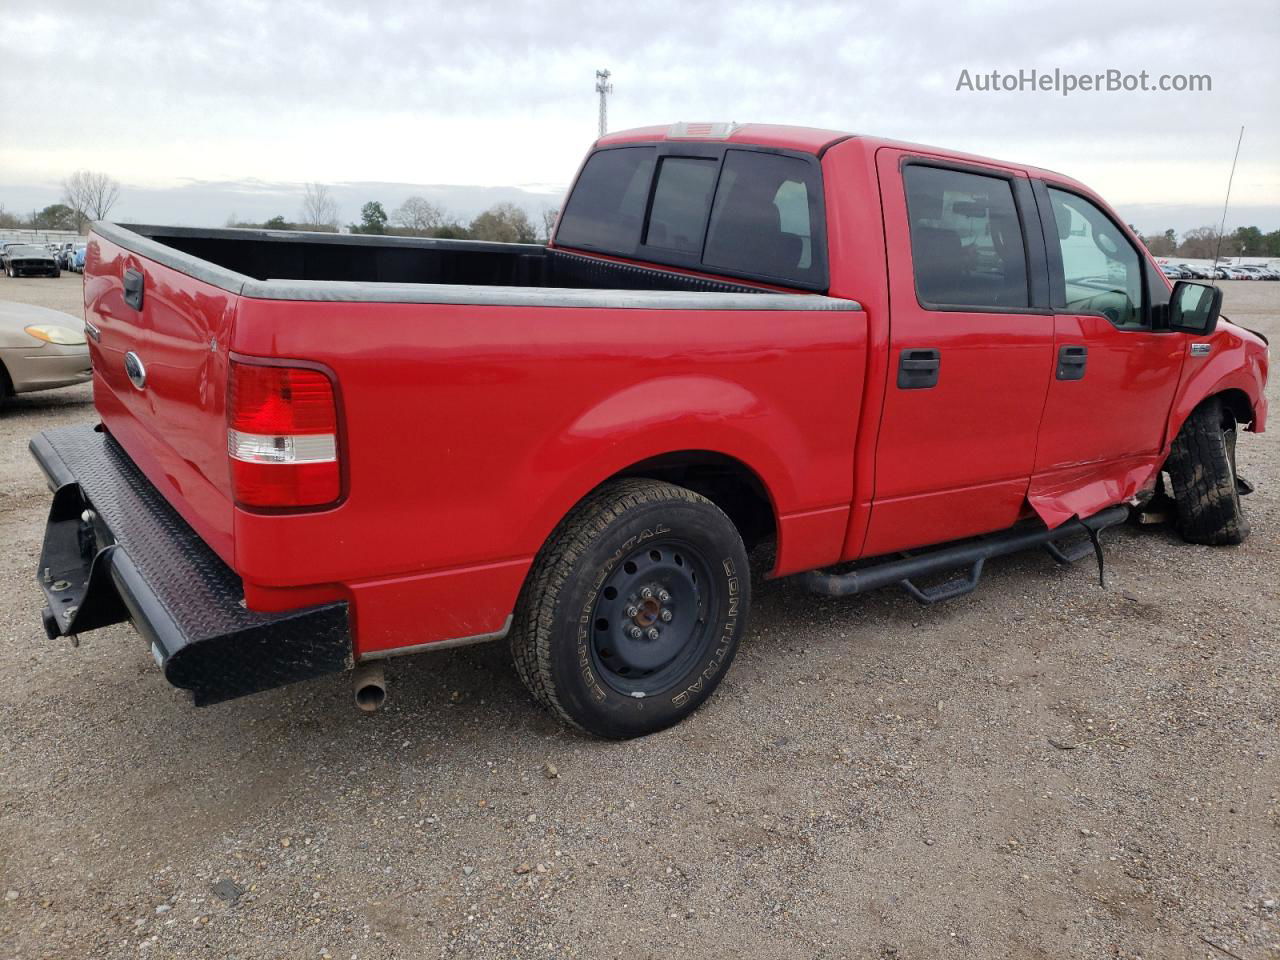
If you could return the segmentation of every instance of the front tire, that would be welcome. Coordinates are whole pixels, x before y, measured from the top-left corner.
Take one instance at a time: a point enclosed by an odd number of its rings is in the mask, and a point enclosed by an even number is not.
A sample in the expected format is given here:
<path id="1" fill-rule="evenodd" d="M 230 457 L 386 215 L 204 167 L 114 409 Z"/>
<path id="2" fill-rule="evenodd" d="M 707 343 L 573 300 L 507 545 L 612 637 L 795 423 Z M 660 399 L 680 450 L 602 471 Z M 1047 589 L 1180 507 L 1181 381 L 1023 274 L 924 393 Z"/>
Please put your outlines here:
<path id="1" fill-rule="evenodd" d="M 533 565 L 518 603 L 511 644 L 517 672 L 537 701 L 562 720 L 603 738 L 628 739 L 666 729 L 695 711 L 713 692 L 731 664 L 747 625 L 750 584 L 748 562 L 741 538 L 729 518 L 707 499 L 682 487 L 652 480 L 628 479 L 608 483 L 579 504 L 556 528 Z"/>
<path id="2" fill-rule="evenodd" d="M 1212 545 L 1230 545 L 1243 543 L 1251 530 L 1243 512 L 1236 480 L 1235 454 L 1237 425 L 1233 415 L 1222 404 L 1219 398 L 1211 397 L 1195 409 L 1185 422 L 1173 444 L 1166 466 L 1172 483 L 1180 534 L 1187 542 Z"/>

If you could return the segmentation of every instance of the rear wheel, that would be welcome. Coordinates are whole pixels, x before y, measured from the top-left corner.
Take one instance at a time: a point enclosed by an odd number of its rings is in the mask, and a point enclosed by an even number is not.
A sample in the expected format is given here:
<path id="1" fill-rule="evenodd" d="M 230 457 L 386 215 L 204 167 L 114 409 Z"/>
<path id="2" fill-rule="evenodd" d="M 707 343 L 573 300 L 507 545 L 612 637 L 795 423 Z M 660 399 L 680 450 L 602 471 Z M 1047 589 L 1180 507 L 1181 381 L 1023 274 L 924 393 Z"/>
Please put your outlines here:
<path id="1" fill-rule="evenodd" d="M 1172 482 L 1180 535 L 1189 542 L 1216 545 L 1239 544 L 1247 538 L 1250 528 L 1242 509 L 1237 481 L 1235 455 L 1237 426 L 1234 416 L 1215 396 L 1204 402 L 1188 417 L 1174 442 L 1166 467 Z"/>
<path id="2" fill-rule="evenodd" d="M 573 510 L 557 528 L 535 562 L 521 596 L 512 633 L 512 649 L 518 673 L 537 701 L 563 720 L 598 736 L 624 740 L 670 727 L 694 711 L 711 695 L 730 665 L 746 626 L 749 597 L 748 564 L 741 538 L 732 523 L 714 504 L 690 490 L 658 481 L 631 479 L 608 483 Z"/>

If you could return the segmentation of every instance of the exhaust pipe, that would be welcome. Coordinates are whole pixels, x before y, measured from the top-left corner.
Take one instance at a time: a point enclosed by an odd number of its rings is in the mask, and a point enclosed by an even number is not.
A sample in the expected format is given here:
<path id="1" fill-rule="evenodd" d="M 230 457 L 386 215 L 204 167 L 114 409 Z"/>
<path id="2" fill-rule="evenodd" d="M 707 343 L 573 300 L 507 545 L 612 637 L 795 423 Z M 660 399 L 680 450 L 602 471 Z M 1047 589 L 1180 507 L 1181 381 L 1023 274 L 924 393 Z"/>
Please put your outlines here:
<path id="1" fill-rule="evenodd" d="M 355 704 L 362 712 L 371 713 L 377 711 L 386 701 L 386 687 L 383 664 L 377 661 L 358 664 L 353 671 L 353 688 Z"/>

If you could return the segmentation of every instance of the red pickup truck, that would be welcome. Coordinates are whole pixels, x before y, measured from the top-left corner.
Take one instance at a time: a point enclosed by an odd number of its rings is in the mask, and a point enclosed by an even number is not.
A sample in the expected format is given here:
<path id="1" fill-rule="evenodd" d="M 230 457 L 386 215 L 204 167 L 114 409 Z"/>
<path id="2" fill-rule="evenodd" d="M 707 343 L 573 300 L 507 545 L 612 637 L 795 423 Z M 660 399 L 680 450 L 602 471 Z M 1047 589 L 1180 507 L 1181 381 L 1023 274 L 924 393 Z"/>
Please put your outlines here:
<path id="1" fill-rule="evenodd" d="M 55 492 L 38 574 L 51 638 L 131 620 L 169 679 L 204 704 L 331 672 L 357 670 L 357 702 L 374 707 L 385 691 L 376 667 L 386 657 L 508 637 L 519 673 L 537 699 L 564 720 L 604 737 L 639 736 L 679 721 L 712 694 L 748 625 L 751 549 L 773 542 L 771 576 L 800 574 L 815 592 L 837 596 L 894 584 L 926 604 L 972 590 L 987 558 L 1040 545 L 1063 563 L 1095 549 L 1098 533 L 1165 489 L 1187 541 L 1236 544 L 1248 534 L 1233 462 L 1237 428 L 1264 430 L 1269 355 L 1264 338 L 1219 318 L 1219 290 L 1167 279 L 1123 222 L 1089 189 L 1057 173 L 948 151 L 821 130 L 758 125 L 681 124 L 609 134 L 589 151 L 547 246 L 407 238 L 95 224 L 83 283 L 99 425 L 47 431 L 31 447 Z"/>

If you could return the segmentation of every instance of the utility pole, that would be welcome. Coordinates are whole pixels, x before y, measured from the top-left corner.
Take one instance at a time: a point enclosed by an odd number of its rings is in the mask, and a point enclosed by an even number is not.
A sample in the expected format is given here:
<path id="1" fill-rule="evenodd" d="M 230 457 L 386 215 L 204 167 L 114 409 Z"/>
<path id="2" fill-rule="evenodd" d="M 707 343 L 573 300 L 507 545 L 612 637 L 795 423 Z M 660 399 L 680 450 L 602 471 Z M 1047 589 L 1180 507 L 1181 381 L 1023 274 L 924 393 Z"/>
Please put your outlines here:
<path id="1" fill-rule="evenodd" d="M 609 81 L 611 74 L 609 69 L 595 71 L 596 80 L 595 89 L 599 96 L 599 136 L 603 137 L 607 130 L 607 95 L 613 92 L 613 86 Z"/>

